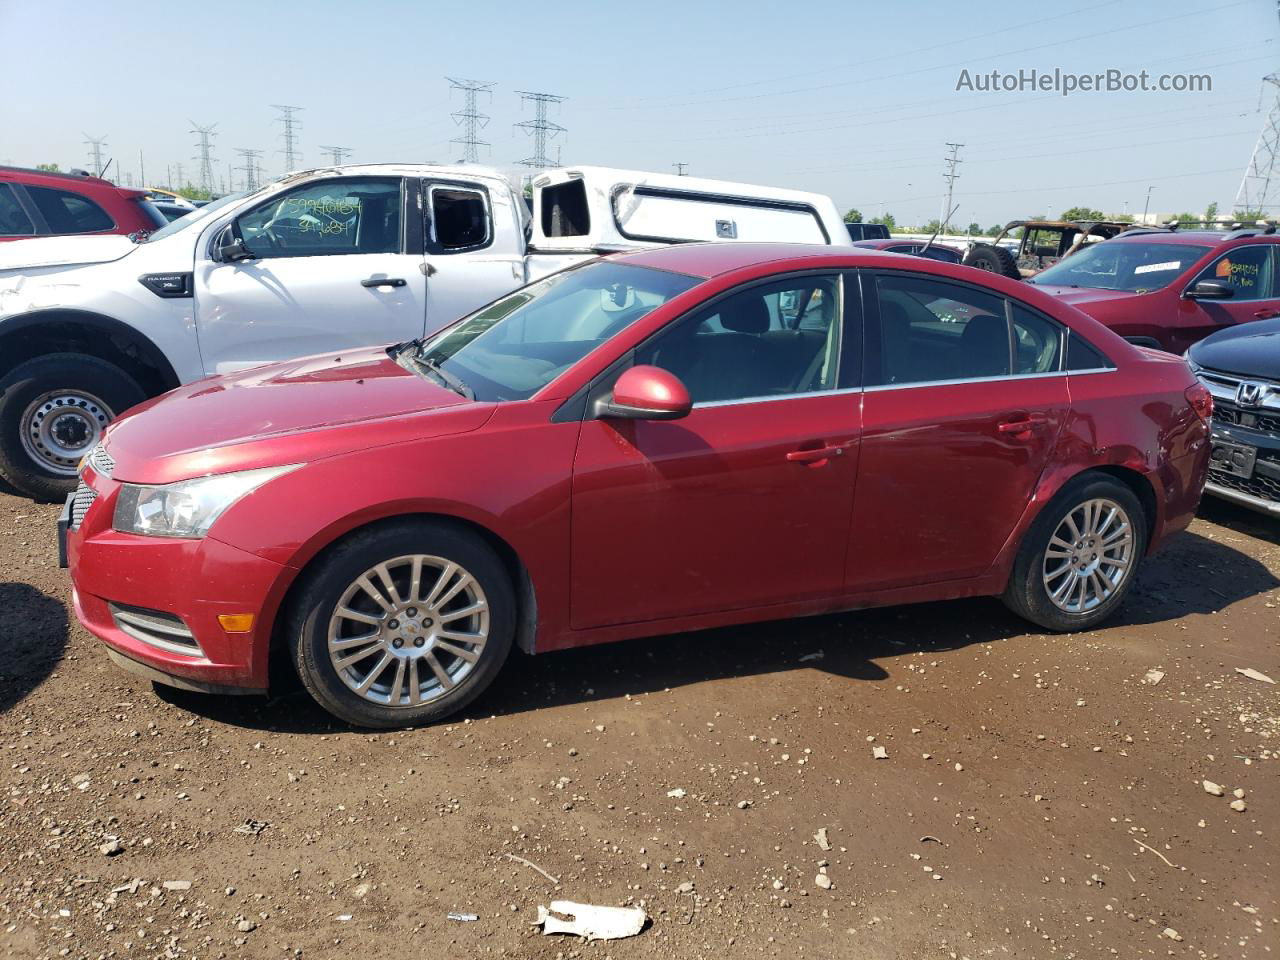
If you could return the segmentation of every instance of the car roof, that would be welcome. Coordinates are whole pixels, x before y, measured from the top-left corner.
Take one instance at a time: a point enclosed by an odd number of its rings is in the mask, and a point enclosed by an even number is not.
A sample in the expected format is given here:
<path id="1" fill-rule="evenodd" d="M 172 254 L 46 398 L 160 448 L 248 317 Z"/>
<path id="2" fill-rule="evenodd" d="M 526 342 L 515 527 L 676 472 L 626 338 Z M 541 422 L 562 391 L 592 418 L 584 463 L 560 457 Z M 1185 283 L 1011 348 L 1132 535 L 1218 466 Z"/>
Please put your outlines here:
<path id="1" fill-rule="evenodd" d="M 1188 231 L 1140 230 L 1123 233 L 1106 242 L 1110 243 L 1151 242 L 1185 245 L 1207 246 L 1214 247 L 1229 241 L 1243 240 L 1268 243 L 1280 242 L 1280 235 L 1241 231 L 1232 233 L 1219 231 Z"/>
<path id="2" fill-rule="evenodd" d="M 144 191 L 133 188 L 120 186 L 107 180 L 89 174 L 54 171 L 47 171 L 4 165 L 0 165 L 0 180 L 25 184 L 72 188 L 77 192 L 109 191 L 125 197 L 145 197 Z"/>

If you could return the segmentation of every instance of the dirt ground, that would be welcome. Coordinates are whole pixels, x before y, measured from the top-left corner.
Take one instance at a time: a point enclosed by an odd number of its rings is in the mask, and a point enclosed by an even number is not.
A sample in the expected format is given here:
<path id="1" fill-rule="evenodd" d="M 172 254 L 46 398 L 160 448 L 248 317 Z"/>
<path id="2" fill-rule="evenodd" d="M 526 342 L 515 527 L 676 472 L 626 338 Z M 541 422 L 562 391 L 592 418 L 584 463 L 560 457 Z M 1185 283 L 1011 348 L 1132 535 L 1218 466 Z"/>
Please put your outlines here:
<path id="1" fill-rule="evenodd" d="M 953 602 L 796 620 L 513 660 L 496 685 L 457 724 L 373 736 L 332 722 L 291 682 L 270 698 L 214 698 L 163 690 L 118 671 L 69 614 L 67 575 L 56 568 L 55 508 L 0 494 L 0 955 L 24 957 L 677 957 L 1025 958 L 1162 957 L 1261 958 L 1280 954 L 1280 688 L 1236 672 L 1251 667 L 1280 680 L 1280 525 L 1217 502 L 1146 568 L 1119 621 L 1077 638 L 1034 634 L 993 600 Z M 635 939 L 590 943 L 537 931 L 536 906 L 557 899 L 644 906 L 652 923 Z M 447 919 L 450 910 L 478 914 L 474 923 Z"/>

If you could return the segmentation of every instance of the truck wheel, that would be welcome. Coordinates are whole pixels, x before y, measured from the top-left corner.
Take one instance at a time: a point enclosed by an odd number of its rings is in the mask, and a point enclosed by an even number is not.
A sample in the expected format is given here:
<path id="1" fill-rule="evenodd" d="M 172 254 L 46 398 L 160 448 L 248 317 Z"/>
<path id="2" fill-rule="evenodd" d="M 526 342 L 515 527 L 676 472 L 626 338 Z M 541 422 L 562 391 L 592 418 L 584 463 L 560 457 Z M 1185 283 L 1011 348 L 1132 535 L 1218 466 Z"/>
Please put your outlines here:
<path id="1" fill-rule="evenodd" d="M 353 536 L 319 561 L 300 591 L 288 621 L 287 636 L 294 663 L 305 688 L 323 709 L 353 725 L 374 728 L 402 728 L 436 721 L 465 707 L 492 682 L 510 653 L 517 621 L 515 593 L 500 559 L 484 541 L 449 524 L 420 520 L 375 527 Z"/>
<path id="2" fill-rule="evenodd" d="M 78 462 L 96 446 L 106 425 L 119 414 L 147 398 L 133 378 L 109 362 L 84 354 L 63 353 L 36 357 L 19 365 L 0 381 L 0 474 L 19 490 L 39 500 L 56 501 L 75 488 Z"/>
<path id="3" fill-rule="evenodd" d="M 962 264 L 982 270 L 999 274 L 1014 280 L 1021 280 L 1015 257 L 1007 250 L 1001 247 L 989 244 L 974 243 L 963 259 Z"/>

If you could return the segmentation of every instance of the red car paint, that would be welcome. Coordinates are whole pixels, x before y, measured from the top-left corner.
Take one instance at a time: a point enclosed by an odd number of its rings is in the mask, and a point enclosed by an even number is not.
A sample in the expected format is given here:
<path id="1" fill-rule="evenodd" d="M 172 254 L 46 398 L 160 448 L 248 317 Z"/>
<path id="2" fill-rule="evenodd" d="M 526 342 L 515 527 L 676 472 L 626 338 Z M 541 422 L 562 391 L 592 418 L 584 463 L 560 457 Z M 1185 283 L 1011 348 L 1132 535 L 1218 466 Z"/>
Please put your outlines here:
<path id="1" fill-rule="evenodd" d="M 1101 468 L 1132 478 L 1151 502 L 1151 550 L 1192 520 L 1207 469 L 1207 426 L 1187 400 L 1195 379 L 1180 359 L 1133 347 L 1085 315 L 1029 285 L 943 263 L 872 252 L 835 252 L 797 245 L 723 244 L 676 246 L 622 257 L 630 265 L 679 271 L 702 279 L 565 370 L 527 401 L 473 403 L 407 371 L 378 350 L 308 358 L 190 384 L 135 409 L 110 425 L 104 446 L 116 463 L 110 479 L 86 467 L 83 478 L 99 495 L 67 542 L 78 618 L 118 653 L 169 674 L 235 688 L 267 688 L 268 657 L 282 603 L 302 570 L 341 537 L 376 520 L 425 513 L 455 518 L 507 547 L 519 565 L 526 646 L 540 652 L 620 639 L 861 607 L 999 593 L 1005 586 L 1020 539 L 1045 503 L 1080 471 Z M 1105 354 L 1114 370 L 784 396 L 763 402 L 698 406 L 681 420 L 552 419 L 565 401 L 649 336 L 709 298 L 755 279 L 811 269 L 910 273 L 962 282 L 1010 298 L 1052 317 Z M 228 508 L 202 540 L 166 540 L 112 531 L 112 516 L 121 483 L 164 483 L 214 473 L 302 462 Z M 119 632 L 106 608 L 109 601 L 163 611 L 183 617 L 207 654 L 204 659 L 168 656 Z M 219 613 L 256 613 L 250 634 L 223 633 Z"/>
<path id="2" fill-rule="evenodd" d="M 167 224 L 165 217 L 151 205 L 145 191 L 119 187 L 107 180 L 85 175 L 59 173 L 0 166 L 0 208 L 8 219 L 0 219 L 0 242 L 46 236 L 80 234 L 96 235 L 150 233 Z M 68 206 L 67 193 L 82 201 Z"/>
<path id="3" fill-rule="evenodd" d="M 1126 339 L 1181 355 L 1190 345 L 1219 330 L 1240 323 L 1280 316 L 1280 235 L 1253 235 L 1225 241 L 1223 233 L 1181 232 L 1123 234 L 1096 246 L 1110 248 L 1114 245 L 1152 243 L 1177 246 L 1207 247 L 1209 252 L 1193 257 L 1171 282 L 1160 289 L 1142 293 L 1077 286 L 1056 286 L 1042 274 L 1031 281 L 1037 288 L 1086 313 Z M 1271 287 L 1266 296 L 1255 299 L 1196 300 L 1188 297 L 1186 292 L 1211 264 L 1233 251 L 1262 244 L 1271 250 Z"/>

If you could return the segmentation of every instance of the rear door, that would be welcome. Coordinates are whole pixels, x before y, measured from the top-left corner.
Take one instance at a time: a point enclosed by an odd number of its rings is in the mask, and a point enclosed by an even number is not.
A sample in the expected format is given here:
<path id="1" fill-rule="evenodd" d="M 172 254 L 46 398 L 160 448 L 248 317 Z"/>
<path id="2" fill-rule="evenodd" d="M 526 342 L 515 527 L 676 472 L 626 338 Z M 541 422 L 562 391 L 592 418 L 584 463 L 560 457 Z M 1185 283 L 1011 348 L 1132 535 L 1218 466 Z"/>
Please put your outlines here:
<path id="1" fill-rule="evenodd" d="M 635 361 L 668 369 L 684 381 L 695 404 L 686 418 L 670 421 L 587 420 L 583 425 L 572 479 L 572 627 L 582 629 L 837 596 L 841 592 L 857 463 L 859 428 L 857 297 L 836 273 L 801 275 L 746 287 L 678 320 L 635 352 Z"/>
<path id="2" fill-rule="evenodd" d="M 223 373 L 265 362 L 330 351 L 402 341 L 424 333 L 427 288 L 420 234 L 415 238 L 413 220 L 405 216 L 406 194 L 403 179 L 394 175 L 316 179 L 277 194 L 236 217 L 232 228 L 255 258 L 237 262 L 214 261 L 211 250 L 197 251 L 194 285 L 199 342 L 206 373 Z"/>
<path id="3" fill-rule="evenodd" d="M 1276 244 L 1251 243 L 1232 247 L 1214 259 L 1187 283 L 1187 290 L 1203 280 L 1225 284 L 1233 290 L 1233 296 L 1226 300 L 1195 300 L 1184 298 L 1179 303 L 1179 324 L 1173 329 L 1174 352 L 1180 353 L 1192 344 L 1226 326 L 1280 316 L 1280 286 L 1277 282 Z"/>
<path id="4" fill-rule="evenodd" d="M 975 577 L 990 568 L 1027 506 L 1065 418 L 1069 400 L 1062 364 L 1064 330 L 1050 319 L 978 287 L 900 271 L 882 271 L 866 277 L 867 331 L 862 452 L 848 563 L 849 588 L 857 592 Z"/>

